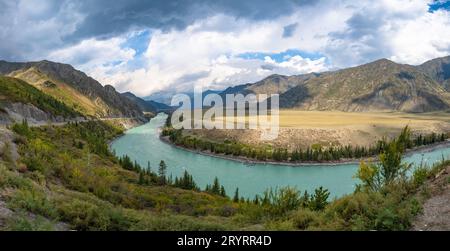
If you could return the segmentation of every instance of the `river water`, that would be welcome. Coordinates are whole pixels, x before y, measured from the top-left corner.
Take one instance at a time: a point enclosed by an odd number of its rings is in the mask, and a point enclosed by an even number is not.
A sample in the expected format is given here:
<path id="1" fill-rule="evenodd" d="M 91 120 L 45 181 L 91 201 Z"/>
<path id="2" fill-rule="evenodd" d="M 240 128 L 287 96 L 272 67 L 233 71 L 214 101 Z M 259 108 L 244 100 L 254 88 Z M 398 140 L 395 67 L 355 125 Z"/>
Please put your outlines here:
<path id="1" fill-rule="evenodd" d="M 177 148 L 163 142 L 159 138 L 159 129 L 165 122 L 167 115 L 160 113 L 149 122 L 141 126 L 126 131 L 125 135 L 115 140 L 111 145 L 117 156 L 127 155 L 146 168 L 149 161 L 153 171 L 157 171 L 160 160 L 164 160 L 168 166 L 168 175 L 179 176 L 186 170 L 193 175 L 194 179 L 201 188 L 211 183 L 217 175 L 221 184 L 225 187 L 227 194 L 232 196 L 237 186 L 241 196 L 253 198 L 257 194 L 261 194 L 270 187 L 294 186 L 302 191 L 306 190 L 310 192 L 320 186 L 329 189 L 332 197 L 338 197 L 352 192 L 358 181 L 353 177 L 356 172 L 358 164 L 318 165 L 292 166 L 285 165 L 255 164 L 248 165 L 240 162 L 203 155 Z M 417 164 L 423 163 L 431 164 L 445 158 L 450 159 L 450 147 L 446 146 L 428 151 L 417 152 L 405 157 L 405 161 Z"/>

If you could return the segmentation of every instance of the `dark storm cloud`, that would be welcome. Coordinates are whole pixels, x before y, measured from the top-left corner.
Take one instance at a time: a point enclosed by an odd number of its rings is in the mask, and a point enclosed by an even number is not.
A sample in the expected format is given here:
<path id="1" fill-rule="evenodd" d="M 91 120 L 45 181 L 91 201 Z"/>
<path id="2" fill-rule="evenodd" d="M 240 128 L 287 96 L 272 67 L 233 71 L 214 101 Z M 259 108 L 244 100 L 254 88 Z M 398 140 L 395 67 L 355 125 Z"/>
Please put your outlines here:
<path id="1" fill-rule="evenodd" d="M 356 64 L 360 64 L 371 61 L 391 55 L 389 48 L 386 44 L 388 40 L 385 36 L 385 32 L 382 31 L 383 26 L 392 18 L 386 14 L 384 10 L 368 10 L 364 9 L 359 12 L 357 12 L 346 21 L 347 27 L 344 31 L 330 33 L 330 43 L 325 50 L 327 55 L 332 57 L 334 60 L 334 64 L 343 67 L 350 66 Z M 352 58 L 351 65 L 348 64 L 348 58 L 350 54 Z"/>
<path id="2" fill-rule="evenodd" d="M 294 11 L 300 6 L 305 5 L 313 4 L 318 1 L 304 0 L 279 0 L 275 1 L 269 0 L 265 1 L 257 0 L 220 0 L 216 1 L 204 0 L 175 0 L 171 1 L 163 0 L 146 1 L 132 0 L 124 0 L 114 1 L 114 5 L 108 0 L 89 1 L 87 0 L 82 2 L 80 9 L 81 13 L 87 13 L 87 17 L 74 34 L 69 38 L 79 38 L 95 36 L 108 35 L 116 33 L 121 33 L 133 27 L 145 27 L 156 28 L 164 30 L 173 28 L 178 29 L 182 29 L 196 20 L 201 19 L 214 14 L 221 13 L 239 18 L 243 18 L 253 20 L 262 20 L 275 18 L 282 15 L 287 15 Z"/>
<path id="3" fill-rule="evenodd" d="M 31 1 L 18 1 L 0 0 L 0 54 L 0 58 L 11 60 L 28 60 L 32 58 L 40 57 L 48 51 L 73 44 L 85 39 L 94 37 L 100 39 L 122 34 L 130 30 L 150 28 L 165 30 L 176 29 L 183 29 L 197 20 L 220 13 L 235 17 L 251 20 L 263 20 L 275 18 L 282 15 L 288 15 L 302 6 L 316 4 L 315 0 L 279 0 L 275 1 L 269 0 L 220 0 L 216 1 L 204 0 L 154 0 L 150 1 L 136 0 L 90 0 L 72 1 L 68 0 L 62 1 L 53 0 Z"/>

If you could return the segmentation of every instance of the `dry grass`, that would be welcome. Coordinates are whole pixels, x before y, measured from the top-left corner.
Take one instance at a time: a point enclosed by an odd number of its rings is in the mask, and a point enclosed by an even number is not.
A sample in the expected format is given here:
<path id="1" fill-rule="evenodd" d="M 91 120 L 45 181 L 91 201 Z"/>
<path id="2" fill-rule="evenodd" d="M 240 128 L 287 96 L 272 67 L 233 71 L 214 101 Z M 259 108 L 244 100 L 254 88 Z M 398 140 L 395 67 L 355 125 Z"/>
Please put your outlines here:
<path id="1" fill-rule="evenodd" d="M 432 132 L 440 133 L 443 132 L 450 132 L 450 113 L 443 112 L 415 114 L 394 112 L 367 112 L 363 113 L 332 111 L 310 111 L 288 110 L 281 110 L 279 118 L 280 124 L 279 136 L 276 140 L 268 142 L 263 142 L 259 140 L 260 131 L 254 130 L 191 130 L 187 132 L 201 137 L 211 139 L 215 141 L 234 140 L 250 144 L 266 144 L 293 149 L 297 147 L 305 147 L 317 143 L 325 145 L 333 144 L 352 145 L 363 145 L 367 146 L 372 144 L 377 140 L 383 137 L 394 137 L 399 133 L 401 129 L 407 125 L 411 127 L 414 133 L 428 134 Z M 222 120 L 226 120 L 226 116 L 218 119 Z"/>
<path id="2" fill-rule="evenodd" d="M 401 128 L 408 125 L 417 129 L 424 129 L 443 122 L 450 123 L 450 113 L 430 113 L 414 114 L 394 112 L 387 113 L 375 112 L 367 112 L 363 113 L 332 111 L 309 111 L 287 110 L 282 110 L 280 113 L 280 126 L 287 128 L 336 128 L 353 126 L 362 127 L 368 127 Z"/>

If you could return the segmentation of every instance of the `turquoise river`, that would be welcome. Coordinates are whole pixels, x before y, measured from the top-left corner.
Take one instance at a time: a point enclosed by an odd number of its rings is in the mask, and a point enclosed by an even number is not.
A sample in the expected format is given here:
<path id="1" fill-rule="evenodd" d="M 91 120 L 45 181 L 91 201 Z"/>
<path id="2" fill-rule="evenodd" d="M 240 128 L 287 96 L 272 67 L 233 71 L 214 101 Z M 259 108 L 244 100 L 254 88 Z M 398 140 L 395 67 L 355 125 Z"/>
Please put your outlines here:
<path id="1" fill-rule="evenodd" d="M 149 161 L 153 171 L 156 171 L 160 160 L 164 160 L 168 166 L 168 175 L 180 176 L 185 169 L 193 176 L 199 187 L 204 188 L 207 184 L 211 184 L 214 178 L 218 177 L 220 182 L 225 188 L 228 195 L 232 195 L 238 186 L 240 195 L 253 198 L 256 194 L 262 194 L 267 188 L 272 187 L 292 186 L 302 190 L 312 191 L 319 186 L 329 189 L 331 196 L 340 196 L 353 192 L 357 180 L 353 177 L 357 169 L 358 164 L 314 165 L 295 166 L 264 164 L 248 164 L 237 161 L 208 156 L 177 148 L 161 141 L 159 137 L 160 128 L 165 122 L 167 115 L 160 113 L 148 123 L 129 130 L 121 137 L 115 140 L 111 145 L 117 156 L 127 155 L 146 168 Z M 429 164 L 441 160 L 444 155 L 445 159 L 450 157 L 450 146 L 436 148 L 430 151 L 416 152 L 405 157 L 405 161 L 417 163 L 423 162 Z"/>

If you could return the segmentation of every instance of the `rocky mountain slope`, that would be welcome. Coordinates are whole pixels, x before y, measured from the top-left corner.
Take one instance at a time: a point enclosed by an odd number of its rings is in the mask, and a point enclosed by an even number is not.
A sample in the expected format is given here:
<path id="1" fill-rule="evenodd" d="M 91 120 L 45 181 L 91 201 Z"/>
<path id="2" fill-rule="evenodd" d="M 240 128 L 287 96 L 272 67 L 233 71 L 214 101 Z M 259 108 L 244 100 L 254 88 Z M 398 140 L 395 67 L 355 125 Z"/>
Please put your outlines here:
<path id="1" fill-rule="evenodd" d="M 44 92 L 65 103 L 73 109 L 86 115 L 103 118 L 106 117 L 128 117 L 144 119 L 142 111 L 137 104 L 117 92 L 112 86 L 108 85 L 102 86 L 99 82 L 88 76 L 84 73 L 75 69 L 71 65 L 52 62 L 44 60 L 38 62 L 16 63 L 0 61 L 0 74 L 18 78 L 27 82 Z"/>
<path id="2" fill-rule="evenodd" d="M 44 93 L 38 89 L 19 79 L 3 76 L 0 75 L 0 124 L 9 124 L 15 121 L 18 122 L 25 119 L 34 124 L 39 123 L 46 123 L 49 121 L 58 122 L 62 122 L 67 119 L 74 120 L 82 119 L 80 113 L 67 106 L 65 103 L 57 100 L 51 96 Z"/>
<path id="3" fill-rule="evenodd" d="M 229 88 L 223 93 L 239 93 L 246 94 L 251 93 L 280 94 L 280 108 L 292 108 L 304 110 L 331 110 L 360 112 L 367 111 L 384 111 L 425 112 L 450 109 L 450 93 L 447 89 L 450 76 L 449 62 L 450 57 L 430 61 L 420 66 L 414 66 L 396 63 L 386 59 L 381 59 L 364 65 L 336 71 L 317 74 L 313 73 L 301 75 L 289 76 L 273 75 L 253 84 L 247 84 Z"/>
<path id="4" fill-rule="evenodd" d="M 235 94 L 239 93 L 244 95 L 251 94 L 281 94 L 299 85 L 305 81 L 317 77 L 321 75 L 318 73 L 311 73 L 307 74 L 297 75 L 291 76 L 287 76 L 275 74 L 269 76 L 260 81 L 253 83 L 249 83 L 241 85 L 230 87 L 224 90 L 220 95 L 229 94 Z"/>
<path id="5" fill-rule="evenodd" d="M 441 84 L 448 91 L 450 91 L 450 56 L 446 56 L 448 57 L 443 57 L 434 59 L 426 62 L 418 66 L 418 69 L 422 71 L 432 78 L 432 79 Z"/>
<path id="6" fill-rule="evenodd" d="M 326 74 L 306 81 L 284 93 L 280 95 L 280 106 L 286 108 L 298 108 L 306 110 L 329 110 L 352 111 L 391 111 L 414 112 L 424 112 L 449 109 L 450 105 L 450 94 L 441 85 L 413 66 L 398 64 L 386 59 L 382 59 L 371 63 Z"/>

